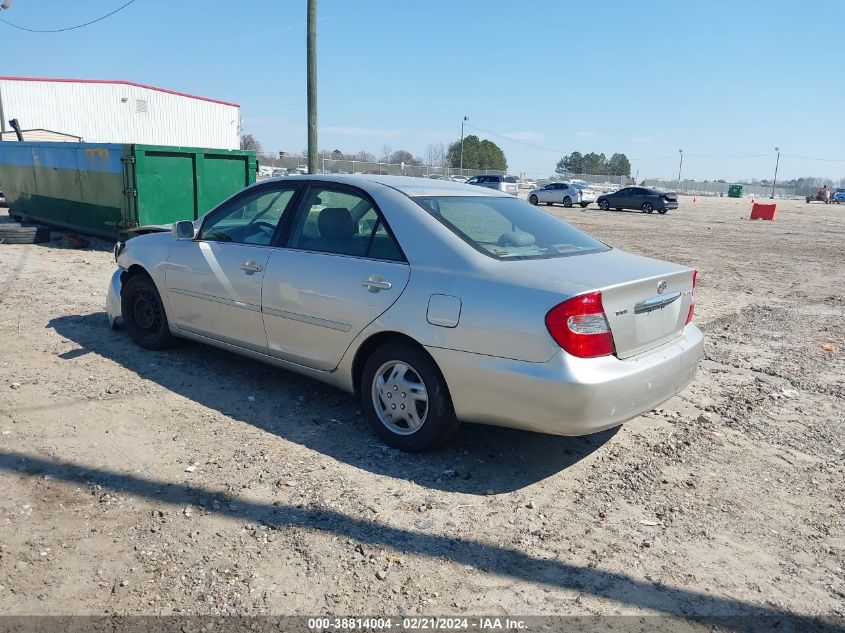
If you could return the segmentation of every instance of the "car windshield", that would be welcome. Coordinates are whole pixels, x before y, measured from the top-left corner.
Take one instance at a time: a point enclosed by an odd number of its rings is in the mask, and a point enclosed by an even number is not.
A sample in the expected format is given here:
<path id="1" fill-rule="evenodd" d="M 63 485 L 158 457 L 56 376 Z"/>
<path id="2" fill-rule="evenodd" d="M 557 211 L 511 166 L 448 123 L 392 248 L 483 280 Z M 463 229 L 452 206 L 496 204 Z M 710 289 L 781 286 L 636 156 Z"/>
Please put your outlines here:
<path id="1" fill-rule="evenodd" d="M 444 196 L 417 197 L 414 201 L 474 248 L 492 257 L 500 259 L 532 259 L 561 257 L 599 252 L 609 250 L 608 246 L 555 217 L 520 199 L 507 197 Z"/>

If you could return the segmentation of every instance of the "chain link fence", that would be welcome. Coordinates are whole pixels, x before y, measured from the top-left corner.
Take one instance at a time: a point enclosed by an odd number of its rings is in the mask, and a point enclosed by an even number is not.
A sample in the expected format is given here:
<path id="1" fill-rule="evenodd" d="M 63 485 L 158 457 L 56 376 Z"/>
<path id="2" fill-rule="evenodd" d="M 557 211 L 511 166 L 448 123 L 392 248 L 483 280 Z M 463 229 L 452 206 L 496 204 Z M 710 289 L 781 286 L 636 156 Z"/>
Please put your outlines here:
<path id="1" fill-rule="evenodd" d="M 646 179 L 643 185 L 649 187 L 657 187 L 691 195 L 706 196 L 726 196 L 730 187 L 731 183 L 725 183 L 705 181 Z M 743 196 L 759 198 L 767 198 L 772 197 L 785 199 L 798 197 L 794 188 L 775 187 L 773 194 L 771 185 L 741 184 Z"/>
<path id="2" fill-rule="evenodd" d="M 318 162 L 318 167 L 321 173 L 335 173 L 397 175 L 427 177 L 432 175 L 446 177 L 455 175 L 470 176 L 482 174 L 489 174 L 504 175 L 505 171 L 497 170 L 464 169 L 426 165 L 414 165 L 408 164 L 338 159 L 319 157 Z M 307 157 L 298 155 L 286 155 L 273 160 L 273 167 L 278 168 L 285 168 L 292 172 L 298 169 L 307 169 Z"/>

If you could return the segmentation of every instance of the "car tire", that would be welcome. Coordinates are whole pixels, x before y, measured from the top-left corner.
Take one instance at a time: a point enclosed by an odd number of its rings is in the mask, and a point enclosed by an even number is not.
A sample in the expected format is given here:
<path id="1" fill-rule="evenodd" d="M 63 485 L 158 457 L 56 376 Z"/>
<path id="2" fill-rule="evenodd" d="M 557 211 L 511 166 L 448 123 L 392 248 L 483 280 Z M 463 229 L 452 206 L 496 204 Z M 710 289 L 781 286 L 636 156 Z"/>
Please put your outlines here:
<path id="1" fill-rule="evenodd" d="M 641 207 L 641 211 L 644 213 L 653 213 L 654 209 L 653 205 L 648 202 L 644 202 Z"/>
<path id="2" fill-rule="evenodd" d="M 533 205 L 538 205 L 538 198 L 537 196 L 532 194 L 533 195 L 529 196 L 529 202 Z"/>
<path id="3" fill-rule="evenodd" d="M 572 201 L 570 197 L 566 195 L 563 200 L 563 206 L 566 208 L 571 208 L 572 206 Z"/>
<path id="4" fill-rule="evenodd" d="M 608 211 L 610 207 L 609 202 L 606 200 L 601 200 L 599 203 L 599 208 L 604 211 Z"/>
<path id="5" fill-rule="evenodd" d="M 587 207 L 589 203 L 579 203 L 579 204 L 582 209 Z"/>
<path id="6" fill-rule="evenodd" d="M 140 346 L 150 350 L 162 350 L 172 346 L 174 342 L 174 338 L 170 331 L 169 326 L 161 297 L 153 281 L 148 275 L 138 273 L 128 279 L 121 289 L 121 308 L 123 320 L 123 325 L 133 340 Z"/>
<path id="7" fill-rule="evenodd" d="M 664 215 L 662 214 L 666 214 L 668 211 L 668 209 L 664 209 L 666 208 L 662 209 L 658 209 L 658 213 Z"/>
<path id="8" fill-rule="evenodd" d="M 50 239 L 50 231 L 47 227 L 15 224 L 0 224 L 0 244 L 31 244 L 48 242 Z"/>
<path id="9" fill-rule="evenodd" d="M 385 344 L 377 348 L 366 362 L 361 376 L 360 392 L 362 407 L 365 417 L 381 440 L 392 447 L 409 452 L 417 452 L 434 447 L 448 440 L 457 430 L 459 425 L 445 380 L 433 359 L 421 348 L 409 342 L 400 341 Z M 410 413 L 401 413 L 397 406 L 408 412 L 414 407 L 416 421 L 412 423 Z M 424 398 L 408 398 L 415 393 Z M 397 370 L 403 374 L 393 374 Z"/>

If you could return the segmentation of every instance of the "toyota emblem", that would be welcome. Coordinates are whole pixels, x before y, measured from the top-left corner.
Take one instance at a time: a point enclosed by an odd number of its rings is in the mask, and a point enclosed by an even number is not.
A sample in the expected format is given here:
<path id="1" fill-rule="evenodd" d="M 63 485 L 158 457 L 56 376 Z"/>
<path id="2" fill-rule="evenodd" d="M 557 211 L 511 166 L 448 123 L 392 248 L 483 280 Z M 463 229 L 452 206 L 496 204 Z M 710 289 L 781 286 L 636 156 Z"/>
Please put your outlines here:
<path id="1" fill-rule="evenodd" d="M 661 280 L 658 284 L 657 286 L 657 290 L 658 294 L 662 294 L 666 291 L 667 287 L 667 283 L 665 280 Z"/>

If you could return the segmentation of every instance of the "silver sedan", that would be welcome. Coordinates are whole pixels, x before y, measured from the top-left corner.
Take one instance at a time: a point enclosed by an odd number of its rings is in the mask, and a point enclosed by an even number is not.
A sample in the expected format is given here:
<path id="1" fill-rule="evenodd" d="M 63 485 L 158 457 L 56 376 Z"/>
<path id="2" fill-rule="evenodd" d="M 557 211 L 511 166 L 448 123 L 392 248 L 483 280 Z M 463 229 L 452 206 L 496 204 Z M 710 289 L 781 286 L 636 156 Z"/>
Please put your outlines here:
<path id="1" fill-rule="evenodd" d="M 589 185 L 580 183 L 554 182 L 546 185 L 542 188 L 533 190 L 529 192 L 528 199 L 530 203 L 536 205 L 540 203 L 551 205 L 556 203 L 561 204 L 565 207 L 572 207 L 575 203 L 585 208 L 592 202 L 596 201 L 597 197 L 595 192 Z"/>
<path id="2" fill-rule="evenodd" d="M 168 347 L 176 336 L 194 339 L 285 368 L 358 394 L 366 418 L 383 441 L 407 451 L 423 450 L 446 440 L 463 420 L 565 435 L 583 435 L 619 425 L 673 396 L 693 378 L 701 355 L 703 336 L 693 322 L 695 270 L 614 249 L 509 194 L 445 181 L 385 176 L 296 176 L 267 180 L 241 191 L 196 221 L 183 221 L 115 245 L 116 269 L 111 281 L 107 310 L 112 327 L 121 325 L 141 347 L 156 350 Z"/>

